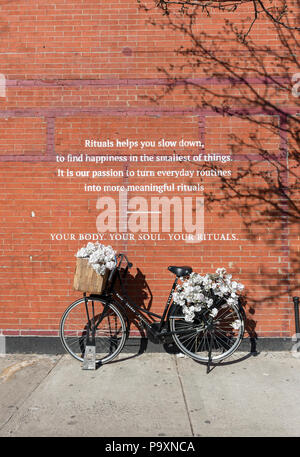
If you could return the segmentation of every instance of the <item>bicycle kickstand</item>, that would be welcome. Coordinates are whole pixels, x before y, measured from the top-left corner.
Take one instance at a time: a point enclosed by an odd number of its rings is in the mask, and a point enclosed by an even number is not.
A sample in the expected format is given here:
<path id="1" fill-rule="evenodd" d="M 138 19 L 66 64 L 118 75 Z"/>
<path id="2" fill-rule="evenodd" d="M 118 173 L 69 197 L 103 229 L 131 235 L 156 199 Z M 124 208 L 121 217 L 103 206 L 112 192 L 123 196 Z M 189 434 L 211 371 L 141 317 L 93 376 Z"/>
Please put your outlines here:
<path id="1" fill-rule="evenodd" d="M 92 302 L 92 310 L 93 314 L 92 327 L 91 329 L 91 325 L 89 317 L 87 301 L 86 294 L 84 294 L 86 311 L 88 319 L 87 332 L 87 338 L 84 356 L 82 368 L 84 370 L 95 370 L 96 368 L 96 356 L 95 333 L 95 329 L 94 308 L 94 302 Z M 91 336 L 90 338 L 90 334 L 91 332 Z"/>
<path id="2" fill-rule="evenodd" d="M 212 359 L 211 360 L 212 344 L 212 338 L 210 338 L 209 347 L 208 357 L 207 368 L 207 374 L 211 373 L 210 372 L 210 368 Z"/>
<path id="3" fill-rule="evenodd" d="M 96 358 L 95 343 L 94 343 L 90 340 L 88 340 L 86 345 L 83 362 L 82 367 L 83 370 L 95 370 L 96 368 Z"/>

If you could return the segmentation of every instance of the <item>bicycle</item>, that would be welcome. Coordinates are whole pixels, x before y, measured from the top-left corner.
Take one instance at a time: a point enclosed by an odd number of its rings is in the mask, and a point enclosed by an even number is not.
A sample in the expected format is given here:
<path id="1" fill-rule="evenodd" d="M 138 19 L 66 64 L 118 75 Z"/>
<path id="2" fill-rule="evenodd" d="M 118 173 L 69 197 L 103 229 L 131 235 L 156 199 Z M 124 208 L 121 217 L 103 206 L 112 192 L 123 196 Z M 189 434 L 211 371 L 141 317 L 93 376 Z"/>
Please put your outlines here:
<path id="1" fill-rule="evenodd" d="M 129 322 L 127 310 L 131 310 L 140 323 L 145 326 L 149 335 L 156 341 L 166 343 L 172 340 L 180 351 L 198 362 L 206 362 L 209 368 L 211 363 L 219 362 L 232 355 L 238 348 L 243 338 L 245 316 L 241 305 L 228 304 L 224 298 L 213 296 L 214 302 L 213 307 L 218 309 L 218 313 L 213 317 L 207 308 L 196 313 L 193 322 L 187 322 L 184 318 L 181 307 L 172 301 L 172 297 L 180 278 L 188 277 L 192 272 L 192 268 L 187 266 L 169 266 L 167 270 L 176 275 L 162 315 L 154 313 L 132 302 L 128 297 L 124 289 L 123 280 L 132 265 L 125 254 L 119 254 L 116 260 L 116 265 L 108 277 L 107 286 L 102 294 L 94 294 L 86 295 L 72 303 L 65 311 L 60 321 L 60 337 L 65 350 L 76 359 L 82 362 L 87 346 L 91 344 L 95 347 L 95 360 L 97 365 L 105 364 L 115 359 L 122 350 L 129 334 Z M 114 287 L 118 278 L 121 289 L 122 295 Z M 230 324 L 240 320 L 239 328 L 235 328 Z M 122 264 L 125 259 L 126 265 L 121 276 Z"/>

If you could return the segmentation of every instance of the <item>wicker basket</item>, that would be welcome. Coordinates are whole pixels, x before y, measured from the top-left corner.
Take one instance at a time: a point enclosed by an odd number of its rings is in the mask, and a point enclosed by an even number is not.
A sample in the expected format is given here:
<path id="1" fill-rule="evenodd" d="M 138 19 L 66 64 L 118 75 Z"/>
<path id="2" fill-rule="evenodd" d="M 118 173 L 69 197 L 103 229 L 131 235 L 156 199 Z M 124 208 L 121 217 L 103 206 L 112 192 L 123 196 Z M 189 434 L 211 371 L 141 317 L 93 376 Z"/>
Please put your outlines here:
<path id="1" fill-rule="evenodd" d="M 109 272 L 107 269 L 104 276 L 98 274 L 89 264 L 87 259 L 81 258 L 77 258 L 76 268 L 74 276 L 73 289 L 84 292 L 97 294 L 101 294 L 105 288 Z"/>

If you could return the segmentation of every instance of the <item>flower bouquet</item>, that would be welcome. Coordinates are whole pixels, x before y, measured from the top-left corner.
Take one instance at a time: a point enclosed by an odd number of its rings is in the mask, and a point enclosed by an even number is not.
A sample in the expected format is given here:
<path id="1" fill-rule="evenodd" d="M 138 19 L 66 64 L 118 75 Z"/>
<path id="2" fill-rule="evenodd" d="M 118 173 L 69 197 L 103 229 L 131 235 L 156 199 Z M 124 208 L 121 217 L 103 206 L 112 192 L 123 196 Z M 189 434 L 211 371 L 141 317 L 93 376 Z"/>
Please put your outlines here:
<path id="1" fill-rule="evenodd" d="M 205 309 L 209 310 L 209 315 L 214 318 L 218 314 L 220 307 L 227 307 L 233 305 L 237 305 L 239 297 L 237 293 L 245 287 L 236 281 L 232 281 L 232 275 L 226 273 L 226 268 L 218 268 L 214 274 L 207 274 L 203 276 L 195 272 L 191 273 L 187 279 L 183 279 L 181 283 L 176 288 L 173 294 L 173 298 L 174 302 L 182 307 L 184 318 L 187 322 L 193 322 L 196 313 Z M 236 319 L 231 325 L 234 329 L 238 329 L 240 325 L 240 321 Z"/>
<path id="2" fill-rule="evenodd" d="M 111 246 L 106 246 L 98 242 L 94 243 L 90 242 L 84 247 L 79 249 L 75 256 L 77 258 L 76 269 L 74 277 L 74 289 L 86 292 L 99 294 L 104 290 L 109 271 L 113 269 L 116 265 L 116 253 Z"/>

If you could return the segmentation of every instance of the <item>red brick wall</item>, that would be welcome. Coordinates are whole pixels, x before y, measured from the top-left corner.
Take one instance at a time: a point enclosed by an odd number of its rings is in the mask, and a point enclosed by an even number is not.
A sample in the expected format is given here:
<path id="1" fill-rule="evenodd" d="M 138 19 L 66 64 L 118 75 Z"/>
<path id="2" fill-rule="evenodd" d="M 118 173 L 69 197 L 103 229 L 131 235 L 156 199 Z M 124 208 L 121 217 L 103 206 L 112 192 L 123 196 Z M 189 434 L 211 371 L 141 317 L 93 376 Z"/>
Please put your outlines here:
<path id="1" fill-rule="evenodd" d="M 232 175 L 248 164 L 243 154 L 256 154 L 251 148 L 233 148 L 229 136 L 235 134 L 249 139 L 252 126 L 245 121 L 232 117 L 224 117 L 204 108 L 192 106 L 184 88 L 179 86 L 155 105 L 148 97 L 160 93 L 166 82 L 158 67 L 181 62 L 183 58 L 174 53 L 174 43 L 178 46 L 185 41 L 177 32 L 153 26 L 147 22 L 148 14 L 137 7 L 135 0 L 127 0 L 106 2 L 97 0 L 56 0 L 50 4 L 45 0 L 1 2 L 1 18 L 0 71 L 7 79 L 6 97 L 0 97 L 1 224 L 0 231 L 0 278 L 2 299 L 0 303 L 0 328 L 7 334 L 57 334 L 59 319 L 63 311 L 79 294 L 72 290 L 75 253 L 85 242 L 77 240 L 52 240 L 51 234 L 80 234 L 97 232 L 96 222 L 99 211 L 96 206 L 100 192 L 84 192 L 84 184 L 145 184 L 146 178 L 136 176 L 137 170 L 181 170 L 182 163 L 161 165 L 128 161 L 117 165 L 108 163 L 100 167 L 87 163 L 56 162 L 56 155 L 78 154 L 171 154 L 171 149 L 112 148 L 92 150 L 84 147 L 84 139 L 138 140 L 183 139 L 201 140 L 206 148 L 176 148 L 176 153 L 220 153 L 231 156 L 231 162 L 221 168 L 232 170 Z M 119 251 L 125 251 L 134 264 L 133 277 L 139 268 L 144 275 L 153 295 L 152 312 L 161 311 L 173 277 L 167 270 L 168 265 L 187 264 L 202 274 L 223 266 L 246 286 L 249 316 L 259 336 L 286 337 L 294 333 L 294 321 L 291 297 L 295 290 L 295 266 L 290 259 L 290 250 L 299 253 L 299 238 L 297 230 L 277 221 L 272 227 L 253 224 L 251 236 L 243 224 L 244 215 L 233 210 L 222 214 L 223 204 L 215 202 L 210 208 L 206 201 L 204 219 L 205 233 L 236 235 L 234 240 L 209 240 L 196 243 L 169 240 L 165 233 L 161 233 L 163 240 L 110 241 L 106 233 L 107 242 Z M 210 18 L 203 15 L 198 27 L 214 33 L 224 24 L 224 19 L 244 18 L 249 14 L 250 6 L 246 5 L 235 13 L 214 12 Z M 67 171 L 105 169 L 135 171 L 133 178 L 90 179 L 65 176 Z M 279 154 L 282 138 L 278 135 L 269 135 L 262 129 L 258 138 L 267 150 Z M 195 181 L 204 184 L 206 192 L 212 192 L 215 197 L 222 196 L 219 178 L 199 178 Z M 266 32 L 266 23 L 261 19 L 253 33 L 254 39 L 262 41 L 275 38 Z M 156 176 L 148 181 L 154 183 L 190 183 L 188 179 L 163 179 Z M 294 99 L 285 93 L 277 96 L 276 102 L 288 104 L 293 108 Z M 254 169 L 273 173 L 271 165 L 259 161 Z M 143 196 L 149 203 L 151 194 L 129 193 L 128 198 Z M 198 69 L 190 78 L 204 78 L 207 74 Z M 260 178 L 253 174 L 251 185 L 255 188 Z M 185 168 L 196 170 L 200 167 L 193 162 Z M 182 196 L 180 192 L 161 194 L 161 196 Z M 203 195 L 198 193 L 186 193 L 186 197 Z M 263 120 L 266 115 L 263 111 L 256 114 Z M 57 176 L 57 169 L 64 171 L 64 176 Z M 161 20 L 160 12 L 150 13 Z M 224 42 L 222 53 L 229 52 Z M 257 81 L 257 91 L 263 90 Z"/>

